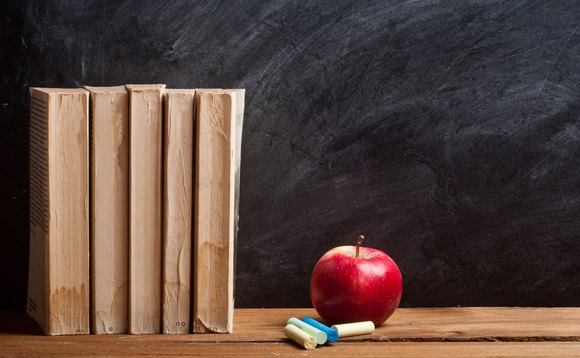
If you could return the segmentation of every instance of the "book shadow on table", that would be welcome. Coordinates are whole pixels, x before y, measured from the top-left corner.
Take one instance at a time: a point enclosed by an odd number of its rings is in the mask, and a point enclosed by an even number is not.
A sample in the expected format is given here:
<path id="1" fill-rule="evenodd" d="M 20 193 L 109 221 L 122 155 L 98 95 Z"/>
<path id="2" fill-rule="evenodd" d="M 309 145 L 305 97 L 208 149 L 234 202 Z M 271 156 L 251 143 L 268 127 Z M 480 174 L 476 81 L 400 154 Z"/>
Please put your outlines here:
<path id="1" fill-rule="evenodd" d="M 39 324 L 34 321 L 29 315 L 21 311 L 3 311 L 1 315 L 0 322 L 0 332 L 6 334 L 13 334 L 36 335 L 45 335 L 41 328 Z"/>

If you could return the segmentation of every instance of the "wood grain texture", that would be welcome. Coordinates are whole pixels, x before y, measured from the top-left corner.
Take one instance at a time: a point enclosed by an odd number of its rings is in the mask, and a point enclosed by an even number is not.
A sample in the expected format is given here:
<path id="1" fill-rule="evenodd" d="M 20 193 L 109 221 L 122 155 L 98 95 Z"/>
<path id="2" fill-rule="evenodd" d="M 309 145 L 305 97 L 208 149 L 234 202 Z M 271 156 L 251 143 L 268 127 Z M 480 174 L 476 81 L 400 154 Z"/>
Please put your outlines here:
<path id="1" fill-rule="evenodd" d="M 397 342 L 416 341 L 484 341 L 580 341 L 580 308 L 535 308 L 501 307 L 466 307 L 464 308 L 400 308 L 382 325 L 377 327 L 373 335 L 346 338 L 341 340 Z M 259 336 L 266 340 L 275 340 L 282 336 L 276 331 L 276 327 L 283 326 L 290 317 L 310 317 L 323 322 L 314 309 L 284 308 L 286 309 L 236 309 L 235 323 L 236 327 L 246 327 L 249 332 L 259 332 Z M 238 328 L 233 336 L 239 337 L 241 333 Z"/>
<path id="2" fill-rule="evenodd" d="M 563 358 L 579 356 L 580 342 L 556 342 L 526 343 L 522 342 L 480 343 L 471 342 L 461 343 L 381 343 L 364 344 L 348 342 L 319 347 L 311 351 L 307 351 L 291 342 L 269 343 L 239 343 L 225 344 L 217 342 L 211 343 L 197 343 L 182 339 L 169 342 L 163 342 L 153 339 L 146 342 L 135 342 L 130 340 L 95 343 L 89 341 L 69 343 L 69 341 L 56 343 L 43 341 L 37 342 L 25 341 L 26 346 L 15 345 L 7 346 L 3 352 L 5 357 L 31 357 L 76 356 L 81 352 L 86 356 L 109 357 L 113 356 L 132 357 L 200 356 L 211 357 L 269 357 L 273 356 L 288 357 L 304 356 L 327 357 L 406 357 L 421 358 L 444 357 L 455 358 L 482 357 L 502 357 L 506 358 L 543 357 Z"/>
<path id="3" fill-rule="evenodd" d="M 128 196 L 129 164 L 128 160 L 129 138 L 129 102 L 127 89 L 123 86 L 114 87 L 86 87 L 91 93 L 91 218 L 91 328 L 93 333 L 100 334 L 127 333 L 127 304 L 128 256 L 128 223 L 129 217 Z"/>
<path id="4" fill-rule="evenodd" d="M 166 89 L 164 95 L 165 112 L 164 121 L 164 179 L 163 204 L 164 208 L 163 223 L 164 260 L 163 265 L 163 312 L 162 333 L 189 333 L 191 317 L 191 276 L 192 258 L 191 254 L 192 240 L 193 185 L 194 143 L 193 139 L 195 118 L 194 109 L 195 90 L 175 89 Z"/>
<path id="5" fill-rule="evenodd" d="M 580 353 L 580 333 L 579 328 L 580 308 L 495 308 L 484 308 L 398 309 L 385 325 L 378 326 L 373 334 L 342 339 L 336 343 L 320 346 L 311 352 L 299 347 L 284 336 L 283 331 L 286 321 L 290 316 L 319 318 L 312 309 L 236 309 L 234 322 L 235 328 L 233 334 L 223 335 L 208 334 L 166 335 L 94 335 L 50 337 L 43 336 L 33 322 L 21 312 L 0 312 L 0 352 L 7 357 L 32 356 L 54 356 L 75 355 L 82 351 L 84 355 L 105 356 L 160 356 L 164 355 L 245 356 L 293 356 L 300 355 L 353 357 L 360 356 L 403 357 L 431 357 L 435 356 L 458 357 L 577 357 Z"/>
<path id="6" fill-rule="evenodd" d="M 193 328 L 195 333 L 215 332 L 224 333 L 232 331 L 233 323 L 234 224 L 235 194 L 234 150 L 235 146 L 235 95 L 227 92 L 198 90 L 196 94 L 197 121 L 196 162 L 195 175 L 194 256 Z"/>
<path id="7" fill-rule="evenodd" d="M 162 91 L 165 85 L 128 85 L 130 105 L 129 113 L 130 117 L 130 149 L 129 153 L 130 167 L 130 183 L 129 266 L 128 288 L 129 292 L 128 319 L 128 332 L 134 334 L 159 333 L 161 329 L 162 252 Z"/>

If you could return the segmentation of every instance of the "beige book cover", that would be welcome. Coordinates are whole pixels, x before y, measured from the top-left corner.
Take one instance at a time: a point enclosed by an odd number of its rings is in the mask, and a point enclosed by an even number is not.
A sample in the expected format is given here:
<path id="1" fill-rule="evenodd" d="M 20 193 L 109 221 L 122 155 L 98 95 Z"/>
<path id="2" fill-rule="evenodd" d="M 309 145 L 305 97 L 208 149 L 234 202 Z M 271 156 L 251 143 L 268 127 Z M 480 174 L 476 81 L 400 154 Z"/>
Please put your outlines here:
<path id="1" fill-rule="evenodd" d="M 162 255 L 162 95 L 165 85 L 126 85 L 129 92 L 129 237 L 128 314 L 128 332 L 132 334 L 161 333 Z"/>
<path id="2" fill-rule="evenodd" d="M 128 110 L 129 106 L 127 89 L 123 86 L 114 87 L 85 87 L 90 91 L 91 107 L 91 163 L 90 167 L 91 183 L 91 311 L 91 331 L 96 334 L 110 334 L 127 333 L 127 276 L 128 254 L 128 181 L 129 177 L 128 156 L 128 127 L 129 123 Z"/>
<path id="3" fill-rule="evenodd" d="M 47 335 L 90 334 L 89 269 L 89 94 L 85 89 L 61 89 L 31 88 L 30 125 L 30 253 L 27 310 L 30 316 L 38 322 Z"/>
<path id="4" fill-rule="evenodd" d="M 193 138 L 195 117 L 194 116 L 194 100 L 195 90 L 183 89 L 166 89 L 164 96 L 164 179 L 163 202 L 164 207 L 163 224 L 164 257 L 163 266 L 163 309 L 162 332 L 171 334 L 190 333 L 191 301 L 191 258 L 193 195 L 193 159 L 194 145 Z"/>
<path id="5" fill-rule="evenodd" d="M 197 90 L 196 95 L 197 127 L 196 140 L 194 234 L 194 265 L 193 328 L 195 333 L 204 333 L 208 332 L 229 333 L 233 331 L 234 291 L 234 254 L 237 219 L 236 188 L 236 177 L 239 172 L 239 164 L 241 140 L 241 126 L 243 115 L 243 106 L 238 102 L 243 100 L 244 91 L 220 90 Z M 240 129 L 236 126 L 239 115 Z"/>

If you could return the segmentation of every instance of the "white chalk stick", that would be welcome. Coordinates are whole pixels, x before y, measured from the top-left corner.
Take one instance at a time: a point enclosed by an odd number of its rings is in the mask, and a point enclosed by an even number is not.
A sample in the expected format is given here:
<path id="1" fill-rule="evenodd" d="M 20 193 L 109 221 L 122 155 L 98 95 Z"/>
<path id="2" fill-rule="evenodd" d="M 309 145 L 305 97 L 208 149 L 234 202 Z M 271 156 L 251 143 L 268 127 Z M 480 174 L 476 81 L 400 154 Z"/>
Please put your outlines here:
<path id="1" fill-rule="evenodd" d="M 361 322 L 333 325 L 331 328 L 336 330 L 340 338 L 345 337 L 360 335 L 369 334 L 374 332 L 375 327 L 373 321 L 365 321 Z"/>
<path id="2" fill-rule="evenodd" d="M 317 343 L 315 338 L 313 337 L 296 326 L 292 324 L 288 324 L 284 330 L 285 335 L 292 340 L 298 344 L 309 350 L 316 348 Z"/>

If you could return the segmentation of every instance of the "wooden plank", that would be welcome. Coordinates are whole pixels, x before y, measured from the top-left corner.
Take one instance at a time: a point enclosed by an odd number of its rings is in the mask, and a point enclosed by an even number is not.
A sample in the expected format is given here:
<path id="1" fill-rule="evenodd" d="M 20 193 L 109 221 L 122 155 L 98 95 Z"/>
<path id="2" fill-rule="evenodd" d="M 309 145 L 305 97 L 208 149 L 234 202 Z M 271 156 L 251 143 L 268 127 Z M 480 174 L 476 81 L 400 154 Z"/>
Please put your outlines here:
<path id="1" fill-rule="evenodd" d="M 539 340 L 578 340 L 580 333 L 580 308 L 560 308 L 476 307 L 465 307 L 463 308 L 429 308 L 399 309 L 376 333 L 383 338 L 393 340 Z"/>
<path id="2" fill-rule="evenodd" d="M 580 342 L 580 308 L 452 308 L 404 309 L 397 310 L 391 318 L 371 335 L 347 338 L 342 340 L 351 342 L 390 341 L 394 342 L 419 341 L 575 341 Z M 291 309 L 236 309 L 234 316 L 235 331 L 231 334 L 222 335 L 208 334 L 178 335 L 191 342 L 280 342 L 286 340 L 282 331 L 288 318 L 294 316 L 300 318 L 307 316 L 320 319 L 313 309 Z M 33 321 L 23 312 L 0 312 L 0 337 L 17 334 L 23 336 L 41 333 Z M 144 335 L 129 338 L 135 343 L 149 340 L 172 340 L 173 335 Z M 80 336 L 73 339 L 86 339 L 96 342 L 102 342 L 101 336 Z"/>
<path id="3" fill-rule="evenodd" d="M 282 332 L 286 319 L 291 316 L 306 316 L 317 317 L 312 309 L 236 309 L 234 319 L 235 330 L 233 334 L 125 335 L 107 335 L 45 336 L 33 320 L 23 312 L 0 312 L 0 355 L 4 357 L 37 356 L 41 357 L 86 355 L 99 356 L 165 356 L 169 355 L 242 357 L 247 356 L 289 356 L 304 355 L 308 356 L 359 357 L 373 356 L 390 357 L 432 357 L 436 356 L 455 357 L 580 357 L 580 308 L 449 308 L 431 309 L 400 309 L 389 319 L 388 324 L 378 327 L 373 335 L 347 338 L 335 343 L 317 347 L 314 351 L 307 351 L 285 338 Z M 493 342 L 498 337 L 507 342 Z M 439 341 L 424 342 L 431 338 Z M 546 341 L 530 342 L 529 339 Z"/>
<path id="4" fill-rule="evenodd" d="M 372 335 L 348 338 L 346 340 L 387 341 L 540 341 L 545 340 L 558 341 L 569 340 L 580 341 L 580 308 L 538 308 L 484 307 L 466 307 L 464 308 L 400 308 L 382 325 Z M 307 316 L 320 320 L 320 318 L 313 309 L 291 309 L 270 309 L 266 314 L 261 309 L 237 309 L 235 319 L 236 335 L 243 334 L 245 329 L 259 333 L 262 338 L 274 339 L 272 332 L 277 327 L 282 327 L 288 318 L 293 316 L 300 318 Z"/>
<path id="5" fill-rule="evenodd" d="M 137 343 L 132 340 L 111 339 L 97 344 L 91 341 L 65 342 L 46 339 L 51 337 L 43 337 L 45 342 L 25 345 L 15 345 L 4 342 L 2 346 L 2 356 L 7 357 L 30 357 L 77 356 L 82 352 L 83 356 L 122 356 L 126 357 L 137 356 L 204 356 L 245 357 L 268 356 L 274 357 L 295 356 L 346 357 L 476 357 L 578 357 L 580 353 L 580 342 L 458 342 L 378 342 L 365 344 L 358 342 L 340 342 L 330 345 L 319 346 L 315 350 L 307 351 L 291 342 L 259 343 L 194 343 L 176 339 L 169 341 L 148 340 Z M 117 336 L 107 335 L 106 337 L 119 337 L 132 338 L 124 335 Z"/>

